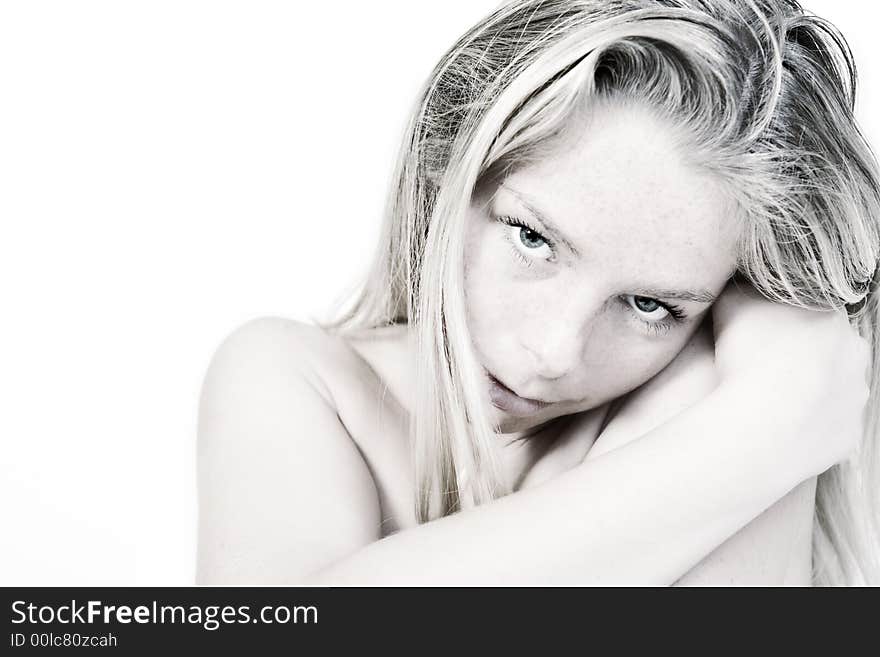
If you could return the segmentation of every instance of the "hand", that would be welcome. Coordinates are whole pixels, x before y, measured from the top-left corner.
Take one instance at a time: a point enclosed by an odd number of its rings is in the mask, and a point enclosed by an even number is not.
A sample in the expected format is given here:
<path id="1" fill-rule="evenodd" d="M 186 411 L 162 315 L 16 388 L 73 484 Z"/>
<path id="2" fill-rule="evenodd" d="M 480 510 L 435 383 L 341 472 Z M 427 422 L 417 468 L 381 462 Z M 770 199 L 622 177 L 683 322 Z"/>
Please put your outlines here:
<path id="1" fill-rule="evenodd" d="M 732 403 L 742 403 L 743 413 L 756 413 L 762 422 L 770 427 L 783 450 L 780 463 L 790 463 L 799 469 L 803 479 L 815 475 L 848 458 L 860 442 L 864 429 L 864 410 L 869 393 L 868 380 L 871 347 L 850 324 L 844 310 L 832 311 L 807 310 L 768 301 L 746 283 L 736 281 L 729 284 L 712 308 L 715 337 L 715 363 L 720 382 L 719 390 L 732 395 Z"/>

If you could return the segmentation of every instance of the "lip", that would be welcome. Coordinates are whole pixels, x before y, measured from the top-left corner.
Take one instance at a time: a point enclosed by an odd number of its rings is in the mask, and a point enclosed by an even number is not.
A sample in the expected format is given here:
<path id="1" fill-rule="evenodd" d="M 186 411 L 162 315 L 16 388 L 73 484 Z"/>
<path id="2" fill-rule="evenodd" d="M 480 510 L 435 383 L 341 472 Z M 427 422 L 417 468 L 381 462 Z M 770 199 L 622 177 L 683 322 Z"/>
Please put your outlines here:
<path id="1" fill-rule="evenodd" d="M 521 397 L 486 370 L 486 374 L 489 382 L 489 392 L 492 403 L 495 407 L 515 417 L 525 417 L 536 413 L 551 405 L 549 402 Z"/>

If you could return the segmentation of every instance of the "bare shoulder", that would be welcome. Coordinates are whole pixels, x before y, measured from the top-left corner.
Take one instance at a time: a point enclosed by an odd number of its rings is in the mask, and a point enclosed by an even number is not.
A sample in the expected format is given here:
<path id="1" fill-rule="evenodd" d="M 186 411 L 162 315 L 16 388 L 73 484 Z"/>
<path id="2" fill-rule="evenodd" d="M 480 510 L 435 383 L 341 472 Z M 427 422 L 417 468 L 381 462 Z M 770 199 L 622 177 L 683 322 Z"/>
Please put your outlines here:
<path id="1" fill-rule="evenodd" d="M 220 345 L 213 356 L 206 378 L 208 382 L 217 377 L 234 373 L 229 371 L 245 368 L 253 375 L 258 368 L 270 368 L 265 374 L 272 373 L 281 376 L 295 375 L 308 377 L 319 389 L 326 386 L 320 379 L 322 374 L 347 364 L 351 359 L 350 350 L 346 349 L 344 341 L 316 326 L 295 320 L 281 317 L 262 317 L 247 322 L 234 330 Z M 246 384 L 254 381 L 239 380 L 239 384 Z M 327 390 L 321 391 L 329 395 Z"/>
<path id="2" fill-rule="evenodd" d="M 245 367 L 253 374 L 259 368 L 269 368 L 264 374 L 305 377 L 326 400 L 342 412 L 352 403 L 350 398 L 374 395 L 381 389 L 384 394 L 390 393 L 409 408 L 408 395 L 413 386 L 412 355 L 415 340 L 406 325 L 371 328 L 338 334 L 315 325 L 283 317 L 263 317 L 249 321 L 232 332 L 218 348 L 212 360 L 206 379 L 230 373 L 229 369 Z M 245 385 L 248 380 L 238 381 Z"/>
<path id="3" fill-rule="evenodd" d="M 216 350 L 203 381 L 199 406 L 198 439 L 199 537 L 197 577 L 200 583 L 290 583 L 379 537 L 379 507 L 375 484 L 363 457 L 339 417 L 333 385 L 328 381 L 327 373 L 359 364 L 359 359 L 343 341 L 320 328 L 289 319 L 268 317 L 251 321 L 234 330 Z"/>

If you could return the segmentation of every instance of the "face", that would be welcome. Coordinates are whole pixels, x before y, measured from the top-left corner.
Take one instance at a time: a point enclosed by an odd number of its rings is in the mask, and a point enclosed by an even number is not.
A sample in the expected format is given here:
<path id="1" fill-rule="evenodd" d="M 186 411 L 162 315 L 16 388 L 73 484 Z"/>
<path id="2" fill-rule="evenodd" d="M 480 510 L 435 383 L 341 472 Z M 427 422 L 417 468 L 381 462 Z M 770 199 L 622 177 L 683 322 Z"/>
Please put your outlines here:
<path id="1" fill-rule="evenodd" d="M 718 181 L 684 161 L 670 126 L 644 109 L 610 106 L 593 112 L 583 131 L 539 161 L 498 180 L 480 185 L 471 202 L 465 246 L 465 289 L 470 335 L 486 376 L 486 393 L 502 433 L 525 431 L 554 418 L 600 406 L 640 386 L 671 362 L 700 324 L 736 267 L 736 219 Z"/>

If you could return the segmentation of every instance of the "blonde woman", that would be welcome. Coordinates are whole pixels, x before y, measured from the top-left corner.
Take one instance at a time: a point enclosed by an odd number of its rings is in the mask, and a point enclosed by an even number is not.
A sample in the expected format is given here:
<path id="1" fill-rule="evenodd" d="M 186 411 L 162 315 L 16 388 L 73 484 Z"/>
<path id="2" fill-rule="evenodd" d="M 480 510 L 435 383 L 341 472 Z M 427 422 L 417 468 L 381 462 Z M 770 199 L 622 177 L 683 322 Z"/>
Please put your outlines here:
<path id="1" fill-rule="evenodd" d="M 794 0 L 513 0 L 464 34 L 432 72 L 412 115 L 400 155 L 375 265 L 358 298 L 337 320 L 321 327 L 268 317 L 238 328 L 220 347 L 207 373 L 200 404 L 198 581 L 202 583 L 435 584 L 722 584 L 859 585 L 880 583 L 877 449 L 880 208 L 877 166 L 853 119 L 855 72 L 844 38 L 831 25 L 804 12 Z"/>

